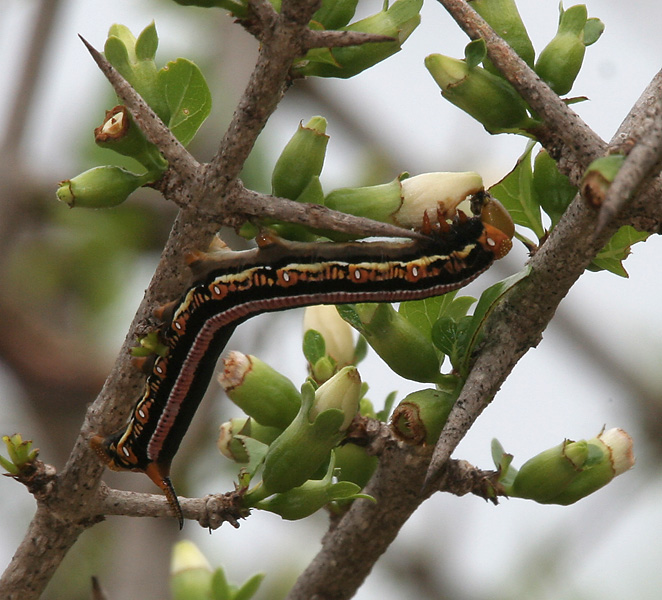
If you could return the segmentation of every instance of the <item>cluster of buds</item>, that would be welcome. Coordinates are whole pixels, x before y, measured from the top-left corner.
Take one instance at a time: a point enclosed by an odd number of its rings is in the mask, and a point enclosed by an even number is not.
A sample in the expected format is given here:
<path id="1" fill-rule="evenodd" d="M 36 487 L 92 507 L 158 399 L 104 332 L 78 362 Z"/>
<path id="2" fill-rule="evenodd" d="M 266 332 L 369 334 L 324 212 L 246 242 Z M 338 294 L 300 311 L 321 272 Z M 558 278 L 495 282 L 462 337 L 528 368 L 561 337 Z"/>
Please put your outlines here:
<path id="1" fill-rule="evenodd" d="M 136 39 L 127 27 L 116 24 L 111 27 L 104 49 L 106 58 L 131 85 L 184 145 L 189 143 L 210 112 L 211 97 L 203 77 L 197 66 L 185 59 L 179 59 L 158 70 L 154 59 L 158 44 L 158 37 L 153 22 Z M 120 167 L 111 165 L 95 167 L 75 177 L 60 182 L 56 195 L 58 199 L 72 207 L 103 208 L 112 207 L 122 203 L 138 188 L 158 181 L 169 165 L 154 144 L 148 141 L 125 107 L 120 105 L 107 112 L 101 125 L 95 129 L 95 142 L 99 146 L 135 160 L 145 169 L 145 173 L 136 173 Z"/>
<path id="2" fill-rule="evenodd" d="M 505 493 L 509 496 L 531 499 L 543 504 L 569 505 L 589 495 L 607 484 L 615 477 L 630 469 L 634 464 L 633 443 L 629 435 L 622 429 L 615 428 L 602 432 L 597 436 L 588 440 L 572 441 L 568 440 L 531 458 L 517 471 L 510 466 L 504 473 L 502 482 Z"/>
<path id="3" fill-rule="evenodd" d="M 39 449 L 32 449 L 32 440 L 23 440 L 21 435 L 17 433 L 11 436 L 6 435 L 1 438 L 5 444 L 9 456 L 9 460 L 0 455 L 0 464 L 9 474 L 14 476 L 18 475 L 37 459 Z"/>
<path id="4" fill-rule="evenodd" d="M 528 136 L 540 123 L 530 115 L 529 107 L 488 58 L 484 40 L 477 40 L 468 44 L 463 61 L 435 53 L 425 59 L 426 67 L 442 91 L 443 96 L 478 121 L 491 133 L 519 133 Z M 599 39 L 604 27 L 600 19 L 588 18 L 585 5 L 578 5 L 565 10 L 560 6 L 560 18 L 557 34 L 543 50 L 534 65 L 535 52 L 514 0 L 471 0 L 471 5 L 521 57 L 559 95 L 567 94 L 572 87 L 582 65 L 586 47 Z"/>
<path id="5" fill-rule="evenodd" d="M 256 593 L 264 577 L 264 574 L 257 574 L 251 577 L 241 586 L 235 586 L 228 583 L 226 576 L 222 567 L 214 570 L 197 546 L 188 540 L 184 540 L 175 544 L 173 548 L 170 570 L 170 587 L 173 600 L 189 600 L 207 598 L 217 598 L 250 600 Z"/>

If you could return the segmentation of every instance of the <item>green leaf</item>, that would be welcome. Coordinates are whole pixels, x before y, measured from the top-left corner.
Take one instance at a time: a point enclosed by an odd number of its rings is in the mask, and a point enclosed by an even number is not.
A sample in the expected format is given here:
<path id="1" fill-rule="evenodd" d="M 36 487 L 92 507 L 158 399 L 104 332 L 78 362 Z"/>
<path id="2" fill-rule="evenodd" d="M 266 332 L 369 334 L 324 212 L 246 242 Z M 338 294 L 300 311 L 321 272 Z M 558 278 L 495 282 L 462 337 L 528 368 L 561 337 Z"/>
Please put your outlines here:
<path id="1" fill-rule="evenodd" d="M 595 271 L 606 270 L 619 276 L 627 278 L 628 274 L 622 263 L 630 253 L 631 245 L 646 240 L 650 234 L 646 232 L 640 232 L 628 225 L 620 228 L 598 254 L 591 264 L 589 269 Z"/>
<path id="2" fill-rule="evenodd" d="M 518 472 L 518 470 L 511 466 L 513 455 L 506 453 L 499 441 L 495 438 L 493 438 L 491 446 L 491 454 L 496 468 L 500 470 L 499 480 L 505 487 L 511 487 L 514 480 Z"/>
<path id="3" fill-rule="evenodd" d="M 263 573 L 258 573 L 249 578 L 237 591 L 233 596 L 233 600 L 250 600 L 255 595 L 265 576 Z"/>
<path id="4" fill-rule="evenodd" d="M 395 401 L 397 397 L 397 391 L 392 391 L 394 392 L 390 392 L 385 400 L 384 407 L 381 411 L 377 412 L 376 418 L 385 423 L 388 419 L 389 415 L 390 415 Z"/>
<path id="5" fill-rule="evenodd" d="M 192 140 L 199 128 L 211 112 L 211 94 L 202 73 L 194 63 L 186 59 L 180 58 L 170 62 L 159 72 L 159 83 L 163 92 L 170 114 L 169 127 L 178 140 L 185 146 Z"/>
<path id="6" fill-rule="evenodd" d="M 326 352 L 325 341 L 322 335 L 317 330 L 310 329 L 305 332 L 303 340 L 303 354 L 310 364 L 313 365 L 326 356 Z"/>
<path id="7" fill-rule="evenodd" d="M 468 361 L 480 337 L 484 323 L 500 299 L 505 294 L 513 287 L 528 276 L 530 272 L 530 267 L 525 267 L 523 270 L 491 286 L 483 292 L 479 300 L 473 315 L 467 329 L 463 331 L 463 335 L 466 336 L 466 351 L 461 365 L 455 365 L 456 369 L 460 372 L 461 376 L 465 376 L 468 369 Z"/>
<path id="8" fill-rule="evenodd" d="M 135 49 L 136 56 L 138 60 L 154 60 L 158 45 L 158 37 L 154 21 L 141 32 L 136 42 Z"/>
<path id="9" fill-rule="evenodd" d="M 221 567 L 215 570 L 212 576 L 211 591 L 212 600 L 231 600 L 231 591 L 223 568 Z"/>
<path id="10" fill-rule="evenodd" d="M 465 48 L 465 59 L 469 69 L 476 67 L 482 63 L 487 56 L 487 52 L 485 40 L 480 38 L 469 43 Z"/>
<path id="11" fill-rule="evenodd" d="M 104 48 L 104 54 L 106 58 L 112 65 L 125 79 L 130 80 L 132 73 L 132 69 L 130 59 L 129 51 L 123 40 L 115 36 L 111 36 L 106 40 Z"/>
<path id="12" fill-rule="evenodd" d="M 605 27 L 604 23 L 600 19 L 596 18 L 589 18 L 586 23 L 584 30 L 584 42 L 585 46 L 589 46 L 593 44 L 598 41 L 604 31 Z"/>
<path id="13" fill-rule="evenodd" d="M 516 224 L 529 228 L 540 238 L 545 234 L 541 219 L 540 208 L 533 193 L 532 180 L 531 151 L 534 145 L 532 145 L 519 160 L 514 169 L 502 180 L 490 188 L 490 193 L 498 199 L 508 211 Z"/>
<path id="14" fill-rule="evenodd" d="M 344 305 L 339 305 L 336 307 L 341 317 L 358 331 L 360 332 L 364 329 L 363 323 L 356 309 L 356 305 L 352 304 L 346 304 Z"/>
<path id="15" fill-rule="evenodd" d="M 556 163 L 544 149 L 536 157 L 534 163 L 535 168 L 533 176 L 533 189 L 536 200 L 551 220 L 551 227 L 553 228 L 574 198 L 577 193 L 577 188 L 571 184 L 567 176 L 560 173 Z"/>

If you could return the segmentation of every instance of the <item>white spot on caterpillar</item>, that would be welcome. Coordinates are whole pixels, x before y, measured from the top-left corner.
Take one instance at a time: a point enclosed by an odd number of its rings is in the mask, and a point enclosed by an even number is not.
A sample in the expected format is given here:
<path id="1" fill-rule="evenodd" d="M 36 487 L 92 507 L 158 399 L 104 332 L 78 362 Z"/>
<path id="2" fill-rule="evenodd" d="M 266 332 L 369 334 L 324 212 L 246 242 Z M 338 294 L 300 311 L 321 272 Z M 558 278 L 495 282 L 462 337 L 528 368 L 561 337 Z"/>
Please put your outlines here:
<path id="1" fill-rule="evenodd" d="M 122 449 L 122 453 L 127 457 L 131 456 L 127 448 L 123 446 Z"/>
<path id="2" fill-rule="evenodd" d="M 282 273 L 282 277 L 285 282 L 290 282 L 291 278 L 290 274 L 286 271 L 283 271 Z"/>

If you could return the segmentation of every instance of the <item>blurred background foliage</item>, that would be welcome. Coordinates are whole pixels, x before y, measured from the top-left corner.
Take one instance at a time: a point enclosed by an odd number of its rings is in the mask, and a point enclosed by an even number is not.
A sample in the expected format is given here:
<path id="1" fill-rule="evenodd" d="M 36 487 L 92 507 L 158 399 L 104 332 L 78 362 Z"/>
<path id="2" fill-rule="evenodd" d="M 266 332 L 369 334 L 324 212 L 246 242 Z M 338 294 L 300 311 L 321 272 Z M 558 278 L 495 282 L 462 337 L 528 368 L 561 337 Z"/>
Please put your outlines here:
<path id="1" fill-rule="evenodd" d="M 176 210 L 156 193 L 143 188 L 121 207 L 105 211 L 74 211 L 55 201 L 56 182 L 111 159 L 93 144 L 92 131 L 116 102 L 75 34 L 81 33 L 99 49 L 112 22 L 125 23 L 136 33 L 155 18 L 161 41 L 158 61 L 184 56 L 198 63 L 213 92 L 212 114 L 189 149 L 202 162 L 212 157 L 252 68 L 257 43 L 221 11 L 181 7 L 168 0 L 133 2 L 129 0 L 4 0 L 0 12 L 0 47 L 6 65 L 0 103 L 0 273 L 0 434 L 20 432 L 41 449 L 41 458 L 59 468 L 65 463 L 87 406 L 99 392 L 166 239 Z M 634 436 L 638 467 L 601 492 L 567 509 L 511 500 L 493 508 L 474 498 L 434 497 L 413 518 L 357 596 L 360 600 L 402 598 L 658 598 L 662 579 L 658 566 L 662 547 L 655 532 L 662 526 L 660 463 L 662 423 L 659 368 L 661 320 L 658 239 L 650 239 L 625 265 L 632 278 L 624 281 L 605 273 L 586 275 L 573 290 L 538 350 L 527 355 L 456 454 L 489 469 L 489 441 L 496 435 L 521 460 L 568 437 L 591 437 L 603 426 L 622 426 Z M 403 171 L 476 170 L 491 184 L 505 175 L 523 150 L 523 142 L 511 136 L 490 137 L 468 117 L 441 100 L 421 61 L 430 51 L 461 55 L 466 39 L 438 4 L 430 3 L 423 8 L 423 23 L 398 55 L 351 81 L 297 81 L 269 123 L 241 177 L 248 187 L 267 193 L 272 164 L 300 121 L 318 113 L 328 118 L 331 138 L 323 179 L 326 188 L 384 183 Z M 172 521 L 113 518 L 85 533 L 55 576 L 45 598 L 89 598 L 90 575 L 98 575 L 110 598 L 166 598 L 169 548 L 181 535 Z M 639 2 L 634 12 L 615 0 L 587 2 L 590 14 L 600 17 L 608 27 L 602 41 L 590 50 L 574 90 L 593 99 L 575 108 L 607 140 L 660 65 L 662 40 L 656 30 L 662 11 L 656 2 Z M 182 534 L 196 539 L 213 565 L 224 564 L 231 580 L 242 581 L 258 570 L 268 572 L 258 598 L 278 599 L 314 554 L 326 524 L 323 514 L 298 523 L 283 523 L 274 515 L 255 514 L 236 531 L 225 527 L 210 536 L 189 523 Z M 232 470 L 213 450 L 217 424 L 235 414 L 219 401 L 205 402 L 178 457 L 175 475 L 180 493 L 196 495 L 232 489 Z M 254 319 L 240 329 L 229 347 L 255 353 L 301 383 L 306 367 L 300 352 L 300 312 Z M 10 479 L 1 478 L 1 564 L 7 564 L 35 508 L 32 498 Z M 520 10 L 538 50 L 555 34 L 557 4 L 521 1 Z M 411 391 L 411 384 L 384 374 L 384 366 L 374 357 L 361 370 L 377 406 L 390 390 Z M 477 288 L 520 269 L 527 254 L 521 248 L 480 281 Z M 153 491 L 146 478 L 107 473 L 105 481 L 120 488 Z M 381 2 L 362 0 L 359 15 L 377 11 Z"/>

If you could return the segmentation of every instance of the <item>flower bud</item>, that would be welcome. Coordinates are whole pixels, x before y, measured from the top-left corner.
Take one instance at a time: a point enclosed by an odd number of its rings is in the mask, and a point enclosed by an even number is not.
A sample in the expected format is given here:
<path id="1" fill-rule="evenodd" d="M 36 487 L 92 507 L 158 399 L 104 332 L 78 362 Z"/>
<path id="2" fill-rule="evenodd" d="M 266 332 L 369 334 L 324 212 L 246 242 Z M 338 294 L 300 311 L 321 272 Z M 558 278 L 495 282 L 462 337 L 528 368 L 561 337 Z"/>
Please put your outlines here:
<path id="1" fill-rule="evenodd" d="M 425 212 L 436 216 L 437 211 L 441 211 L 444 217 L 450 219 L 456 215 L 458 205 L 470 196 L 483 190 L 483 182 L 481 176 L 474 172 L 435 172 L 422 174 L 401 180 L 403 202 L 400 210 L 394 214 L 393 223 L 408 228 L 421 228 Z"/>
<path id="2" fill-rule="evenodd" d="M 630 469 L 635 464 L 632 439 L 623 429 L 615 428 L 603 432 L 596 437 L 588 440 L 590 451 L 589 456 L 580 474 L 560 493 L 553 499 L 551 503 L 562 505 L 569 505 L 589 495 L 607 484 L 615 477 Z"/>
<path id="3" fill-rule="evenodd" d="M 286 491 L 299 486 L 312 477 L 328 458 L 331 451 L 341 440 L 349 424 L 357 413 L 361 388 L 361 384 L 358 372 L 354 367 L 346 367 L 314 392 L 311 384 L 305 384 L 302 389 L 302 406 L 295 419 L 271 445 L 267 454 L 262 479 L 265 492 L 269 494 Z"/>
<path id="4" fill-rule="evenodd" d="M 59 182 L 59 188 L 56 193 L 58 199 L 71 207 L 100 208 L 112 207 L 120 204 L 126 200 L 130 194 L 143 185 L 154 180 L 150 174 L 138 175 L 119 167 L 107 165 L 93 168 L 69 180 Z"/>
<path id="5" fill-rule="evenodd" d="M 593 161 L 587 169 L 582 179 L 581 186 L 581 193 L 588 203 L 595 208 L 599 208 L 602 204 L 610 186 L 624 162 L 626 158 L 623 154 L 613 154 L 607 156 L 601 157 Z"/>
<path id="6" fill-rule="evenodd" d="M 328 138 L 326 134 L 326 120 L 322 117 L 313 117 L 305 126 L 300 123 L 297 131 L 285 147 L 277 161 L 272 174 L 272 191 L 273 195 L 295 200 L 300 196 L 313 177 L 319 177 L 324 161 Z"/>
<path id="7" fill-rule="evenodd" d="M 231 400 L 259 424 L 283 430 L 290 424 L 297 414 L 301 405 L 301 396 L 292 382 L 286 377 L 256 357 L 232 351 L 224 361 L 224 371 L 219 377 L 219 382 Z"/>
<path id="8" fill-rule="evenodd" d="M 621 429 L 610 429 L 587 441 L 572 442 L 567 440 L 560 445 L 544 452 L 526 462 L 515 477 L 511 489 L 506 490 L 509 495 L 532 499 L 540 503 L 566 505 L 571 504 L 587 496 L 608 483 L 616 476 L 631 468 L 634 464 L 631 437 Z"/>
<path id="9" fill-rule="evenodd" d="M 414 392 L 405 397 L 395 409 L 391 418 L 391 429 L 398 438 L 412 445 L 435 445 L 455 401 L 455 396 L 449 393 L 433 389 L 426 389 Z"/>
<path id="10" fill-rule="evenodd" d="M 356 484 L 362 489 L 369 481 L 377 467 L 378 463 L 378 458 L 367 453 L 365 448 L 359 446 L 352 443 L 347 443 L 334 450 L 336 461 L 336 465 L 338 473 L 336 478 L 340 481 L 347 481 Z"/>
<path id="11" fill-rule="evenodd" d="M 313 49 L 294 65 L 293 72 L 302 76 L 312 76 L 349 78 L 387 58 L 400 50 L 402 45 L 420 22 L 420 10 L 423 4 L 422 0 L 398 0 L 389 7 L 376 14 L 341 28 L 341 31 L 355 31 L 389 36 L 396 39 L 392 42 L 368 43 L 355 46 L 341 47 L 329 49 Z"/>
<path id="12" fill-rule="evenodd" d="M 541 503 L 548 503 L 571 483 L 577 476 L 588 457 L 589 451 L 587 442 L 584 440 L 576 442 L 566 440 L 560 445 L 542 452 L 529 460 L 521 467 L 513 483 L 513 489 L 508 493 L 516 497 L 533 499 Z"/>
<path id="13" fill-rule="evenodd" d="M 280 515 L 285 520 L 296 520 L 304 518 L 314 513 L 332 501 L 341 500 L 349 500 L 367 497 L 359 493 L 361 488 L 353 483 L 346 481 L 339 482 L 334 484 L 332 480 L 335 465 L 334 452 L 332 452 L 327 471 L 323 479 L 307 481 L 301 485 L 285 492 L 276 494 L 255 504 L 256 508 L 269 511 Z"/>
<path id="14" fill-rule="evenodd" d="M 395 373 L 407 379 L 422 382 L 435 382 L 439 376 L 440 361 L 436 350 L 430 338 L 424 334 L 405 317 L 394 309 L 390 304 L 371 304 L 355 304 L 355 309 L 360 321 L 359 331 L 366 339 L 370 345 Z"/>
<path id="15" fill-rule="evenodd" d="M 455 216 L 458 205 L 467 198 L 483 189 L 482 177 L 475 172 L 433 172 L 410 177 L 405 173 L 386 184 L 356 188 L 340 188 L 333 191 L 326 196 L 324 203 L 329 208 L 357 216 L 361 216 L 407 228 L 421 228 L 426 211 L 436 217 L 439 210 L 447 219 Z"/>
<path id="16" fill-rule="evenodd" d="M 309 412 L 309 419 L 312 423 L 323 412 L 330 409 L 340 409 L 344 415 L 344 419 L 339 428 L 340 432 L 346 430 L 358 412 L 361 392 L 361 380 L 358 370 L 352 366 L 346 366 L 316 390 L 314 403 Z"/>
<path id="17" fill-rule="evenodd" d="M 514 0 L 469 0 L 470 6 L 475 9 L 500 37 L 506 41 L 511 47 L 529 66 L 533 66 L 535 54 L 534 48 L 523 23 Z M 501 75 L 488 58 L 484 63 L 485 68 L 493 74 Z"/>
<path id="18" fill-rule="evenodd" d="M 551 217 L 552 225 L 556 224 L 577 193 L 577 188 L 570 183 L 569 179 L 558 170 L 556 163 L 546 151 L 542 150 L 536 157 L 534 163 L 534 171 L 532 183 L 537 199 L 542 208 Z"/>
<path id="19" fill-rule="evenodd" d="M 353 363 L 354 355 L 354 347 L 353 332 L 351 326 L 341 318 L 334 305 L 318 305 L 305 308 L 303 323 L 304 334 L 311 329 L 321 334 L 325 344 L 325 353 L 331 357 L 340 368 Z"/>
<path id="20" fill-rule="evenodd" d="M 509 83 L 502 78 L 491 73 L 480 67 L 470 68 L 465 61 L 437 54 L 432 54 L 425 58 L 425 65 L 442 91 L 442 96 L 466 112 L 481 123 L 489 133 L 501 133 L 506 132 L 517 133 L 530 127 L 536 123 L 528 116 L 526 103 Z"/>
<path id="21" fill-rule="evenodd" d="M 133 120 L 126 107 L 119 105 L 107 112 L 103 123 L 94 130 L 96 144 L 100 147 L 110 149 L 124 156 L 128 156 L 140 162 L 149 172 L 160 175 L 167 169 L 168 164 L 155 145 L 149 142 L 143 133 Z"/>
<path id="22" fill-rule="evenodd" d="M 210 598 L 213 573 L 210 565 L 198 548 L 191 541 L 185 540 L 176 543 L 173 548 L 170 571 L 171 571 L 170 585 L 173 600 L 205 600 Z"/>
<path id="23" fill-rule="evenodd" d="M 541 52 L 535 65 L 535 72 L 559 95 L 564 95 L 570 91 L 583 62 L 585 51 L 584 32 L 587 20 L 587 10 L 585 5 L 576 5 L 561 13 L 557 34 Z"/>

